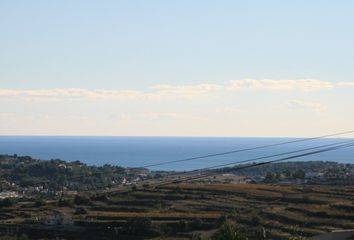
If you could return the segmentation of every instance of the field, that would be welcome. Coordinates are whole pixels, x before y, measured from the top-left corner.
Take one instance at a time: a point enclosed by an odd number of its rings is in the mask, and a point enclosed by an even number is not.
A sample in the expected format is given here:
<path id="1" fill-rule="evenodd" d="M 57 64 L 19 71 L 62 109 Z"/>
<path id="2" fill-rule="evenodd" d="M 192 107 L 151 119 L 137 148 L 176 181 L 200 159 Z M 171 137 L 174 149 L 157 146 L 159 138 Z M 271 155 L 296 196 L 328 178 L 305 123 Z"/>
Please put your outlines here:
<path id="1" fill-rule="evenodd" d="M 354 186 L 292 185 L 248 184 L 180 184 L 167 186 L 157 189 L 147 187 L 123 193 L 94 193 L 80 197 L 66 196 L 39 204 L 29 200 L 19 202 L 14 206 L 3 208 L 0 215 L 2 229 L 12 229 L 16 224 L 23 227 L 18 230 L 30 236 L 35 231 L 37 235 L 44 230 L 53 237 L 58 236 L 69 239 L 75 239 L 79 236 L 84 237 L 83 231 L 88 233 L 97 235 L 95 239 L 111 239 L 113 232 L 122 239 L 147 239 L 151 238 L 161 239 L 162 235 L 165 239 L 189 239 L 198 235 L 208 238 L 220 225 L 223 220 L 230 219 L 246 230 L 251 239 L 259 239 L 259 232 L 266 233 L 268 239 L 287 239 L 291 236 L 306 237 L 337 229 L 354 229 Z M 46 226 L 41 224 L 42 220 L 59 212 L 72 218 L 75 224 L 69 227 L 57 226 Z"/>

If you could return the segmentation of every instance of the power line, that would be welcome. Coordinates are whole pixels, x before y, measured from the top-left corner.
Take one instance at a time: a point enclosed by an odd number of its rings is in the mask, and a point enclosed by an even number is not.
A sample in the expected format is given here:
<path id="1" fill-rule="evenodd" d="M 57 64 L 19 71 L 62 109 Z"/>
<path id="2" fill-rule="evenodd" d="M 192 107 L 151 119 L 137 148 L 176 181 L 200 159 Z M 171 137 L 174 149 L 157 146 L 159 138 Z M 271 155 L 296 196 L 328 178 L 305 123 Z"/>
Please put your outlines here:
<path id="1" fill-rule="evenodd" d="M 313 150 L 320 149 L 320 150 L 300 154 L 269 161 L 257 163 L 251 165 L 241 166 L 228 169 L 223 169 L 223 173 L 230 171 L 235 171 L 245 169 L 252 167 L 288 160 L 301 157 L 320 153 L 335 150 L 341 148 L 347 147 L 354 146 L 354 140 L 349 140 L 336 143 L 328 144 L 319 146 L 302 149 L 281 153 L 244 160 L 223 164 L 216 165 L 206 168 L 199 169 L 181 173 L 178 172 L 149 179 L 138 182 L 142 185 L 147 184 L 155 187 L 167 185 L 172 183 L 176 183 L 203 178 L 215 175 L 218 175 L 218 173 L 212 173 L 200 175 L 201 171 L 206 171 L 211 170 L 217 168 L 224 167 L 237 164 L 257 161 L 257 160 L 292 154 L 307 151 Z M 174 176 L 178 176 L 195 173 L 193 176 L 187 176 L 183 178 L 173 179 L 167 179 L 157 184 L 152 183 L 151 180 L 155 180 L 161 178 L 166 178 Z M 133 189 L 126 189 L 113 190 L 107 192 L 111 192 L 129 192 Z M 196 173 L 199 173 L 197 176 Z"/>
<path id="2" fill-rule="evenodd" d="M 190 171 L 184 172 L 176 172 L 164 175 L 141 181 L 140 183 L 148 181 L 155 180 L 162 178 L 185 175 L 213 169 L 232 165 L 256 161 L 269 158 L 282 156 L 302 152 L 327 147 L 335 146 L 340 144 L 349 143 L 354 143 L 354 140 L 341 141 L 342 142 L 323 145 L 291 151 L 288 152 L 269 155 L 243 160 L 233 162 L 224 164 L 216 165 L 210 167 L 198 169 Z M 303 139 L 274 144 L 261 146 L 252 148 L 238 150 L 233 152 L 244 151 L 248 151 L 255 150 L 260 148 L 264 148 L 267 146 L 272 147 L 270 146 L 275 146 L 298 142 L 308 141 L 312 140 L 326 137 L 330 136 L 334 136 L 347 133 L 354 132 L 354 131 L 350 131 L 346 132 L 338 133 L 316 137 Z M 91 177 L 85 174 L 67 178 L 68 181 L 76 179 L 79 179 L 83 177 Z M 167 162 L 164 162 L 165 165 L 171 162 L 171 161 Z M 221 153 L 218 155 L 226 155 Z M 194 157 L 189 159 L 195 159 Z M 106 173 L 112 173 L 111 171 Z M 44 181 L 48 183 L 48 180 Z"/>
<path id="3" fill-rule="evenodd" d="M 289 144 L 302 142 L 320 139 L 323 138 L 336 136 L 354 133 L 354 129 L 350 131 L 340 132 L 331 134 L 314 137 L 295 140 L 283 142 L 272 144 L 263 145 L 254 147 L 235 150 L 217 153 L 204 155 L 193 157 L 183 159 L 167 161 L 153 164 L 149 164 L 141 167 L 142 168 L 147 168 L 164 165 L 175 163 L 190 161 L 194 160 L 207 158 L 212 157 L 225 155 L 242 152 L 249 151 L 266 148 L 271 147 L 279 146 Z"/>
<path id="4" fill-rule="evenodd" d="M 185 159 L 168 161 L 155 164 L 152 164 L 140 167 L 141 168 L 145 168 L 154 166 L 165 165 L 178 162 L 189 161 L 204 158 L 223 155 L 240 152 L 249 151 L 270 147 L 277 146 L 294 143 L 314 140 L 323 138 L 328 137 L 342 135 L 352 133 L 354 133 L 354 130 L 348 131 L 335 133 L 316 137 L 301 139 L 290 141 L 273 144 L 265 145 L 249 148 L 242 149 L 231 151 L 219 153 L 206 155 L 197 157 L 187 158 Z M 295 153 L 303 151 L 316 149 L 330 146 L 339 144 L 341 143 L 335 143 L 333 144 L 323 145 L 321 146 L 308 148 L 289 152 L 260 157 L 231 163 L 227 164 L 229 165 L 243 163 L 274 157 Z M 189 174 L 194 172 L 198 172 L 209 169 L 212 167 L 204 168 L 190 171 L 181 173 L 182 172 L 170 173 L 172 174 L 161 176 L 164 177 L 170 177 L 176 175 L 182 175 Z M 84 174 L 67 178 L 67 180 L 71 180 L 78 179 L 85 177 L 90 177 L 90 175 Z M 213 168 L 220 167 L 224 165 L 216 165 L 218 166 L 213 166 Z M 38 182 L 47 182 L 50 180 L 44 180 Z M 162 177 L 157 177 L 159 178 L 154 178 L 155 180 Z M 112 173 L 111 171 L 106 173 Z M 343 143 L 348 141 L 344 141 Z"/>
<path id="5" fill-rule="evenodd" d="M 274 163 L 288 160 L 302 157 L 321 153 L 326 152 L 332 151 L 340 149 L 347 148 L 354 146 L 354 142 L 350 143 L 342 144 L 338 146 L 330 147 L 323 149 L 306 153 L 291 156 L 278 159 L 264 162 L 257 163 L 250 165 L 237 167 L 235 168 L 225 169 L 224 173 L 230 171 L 234 171 L 241 170 L 258 166 Z M 210 174 L 205 173 L 207 174 L 188 177 L 181 179 L 174 180 L 167 182 L 161 183 L 154 186 L 157 187 L 164 186 L 166 185 L 184 182 L 185 181 L 195 180 L 204 178 L 221 174 L 222 173 L 208 173 Z M 227 165 L 226 163 L 225 166 Z"/>
<path id="6" fill-rule="evenodd" d="M 167 175 L 161 176 L 164 177 L 169 177 L 177 175 L 183 175 L 190 174 L 194 172 L 199 172 L 212 169 L 234 165 L 244 163 L 253 162 L 264 159 L 282 156 L 301 152 L 313 150 L 323 148 L 330 147 L 343 144 L 350 143 L 354 143 L 354 140 L 346 140 L 348 141 L 343 141 L 341 142 L 323 145 L 307 148 L 281 153 L 263 156 L 244 160 L 236 161 L 228 163 L 210 166 L 210 167 L 198 169 L 190 171 L 179 173 L 181 172 L 172 173 Z M 159 178 L 154 178 L 154 180 L 155 180 L 162 177 L 157 177 Z"/>
<path id="7" fill-rule="evenodd" d="M 297 150 L 284 153 L 275 154 L 261 157 L 251 159 L 247 160 L 243 160 L 235 162 L 228 163 L 224 164 L 216 165 L 213 166 L 208 168 L 208 169 L 212 169 L 217 168 L 228 166 L 243 163 L 252 162 L 263 159 L 275 157 L 292 154 L 305 151 L 313 150 L 321 148 L 330 147 L 343 144 L 347 144 L 352 143 L 354 144 L 354 140 L 347 140 L 349 141 L 344 141 L 337 143 L 330 144 L 313 147 Z M 203 170 L 202 168 L 201 170 Z"/>

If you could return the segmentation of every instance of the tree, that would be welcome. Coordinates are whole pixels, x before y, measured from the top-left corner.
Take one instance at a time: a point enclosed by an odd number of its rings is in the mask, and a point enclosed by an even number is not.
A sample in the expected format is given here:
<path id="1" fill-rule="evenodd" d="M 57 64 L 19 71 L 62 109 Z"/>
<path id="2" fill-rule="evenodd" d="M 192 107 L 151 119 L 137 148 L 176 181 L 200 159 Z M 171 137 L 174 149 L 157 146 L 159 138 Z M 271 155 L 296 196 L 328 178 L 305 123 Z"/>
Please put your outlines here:
<path id="1" fill-rule="evenodd" d="M 292 232 L 293 232 L 291 237 L 288 238 L 288 240 L 303 240 L 306 238 L 303 235 L 303 230 L 296 225 L 297 226 L 293 226 L 292 228 Z"/>
<path id="2" fill-rule="evenodd" d="M 85 208 L 81 207 L 80 207 L 75 210 L 75 214 L 79 214 L 78 215 L 82 214 L 86 214 L 87 212 L 87 210 Z"/>
<path id="3" fill-rule="evenodd" d="M 297 171 L 293 173 L 293 178 L 296 179 L 303 179 L 305 176 L 305 172 L 304 171 L 300 169 L 301 170 L 297 170 Z"/>
<path id="4" fill-rule="evenodd" d="M 241 229 L 238 227 L 233 223 L 229 221 L 226 221 L 220 228 L 212 237 L 213 240 L 246 240 L 247 238 Z"/>
<path id="5" fill-rule="evenodd" d="M 276 181 L 280 181 L 282 177 L 281 174 L 282 173 L 277 172 L 275 175 L 275 177 Z"/>
<path id="6" fill-rule="evenodd" d="M 36 199 L 34 203 L 34 206 L 37 207 L 44 206 L 46 203 L 44 199 L 40 197 Z"/>
<path id="7" fill-rule="evenodd" d="M 85 196 L 77 195 L 76 195 L 74 199 L 74 204 L 79 205 L 89 205 L 91 204 L 91 200 Z"/>
<path id="8" fill-rule="evenodd" d="M 283 172 L 286 178 L 289 178 L 291 175 L 291 171 L 288 169 L 287 169 Z"/>
<path id="9" fill-rule="evenodd" d="M 6 198 L 0 201 L 0 207 L 10 207 L 16 204 L 17 200 L 14 198 Z"/>
<path id="10" fill-rule="evenodd" d="M 140 218 L 136 217 L 136 218 L 129 219 L 127 222 L 127 225 L 130 230 L 130 234 L 137 235 L 142 235 L 147 234 L 152 230 L 153 226 L 152 222 L 150 218 Z"/>
<path id="11" fill-rule="evenodd" d="M 274 180 L 274 174 L 270 172 L 267 172 L 265 177 L 265 181 L 269 182 L 273 182 Z"/>

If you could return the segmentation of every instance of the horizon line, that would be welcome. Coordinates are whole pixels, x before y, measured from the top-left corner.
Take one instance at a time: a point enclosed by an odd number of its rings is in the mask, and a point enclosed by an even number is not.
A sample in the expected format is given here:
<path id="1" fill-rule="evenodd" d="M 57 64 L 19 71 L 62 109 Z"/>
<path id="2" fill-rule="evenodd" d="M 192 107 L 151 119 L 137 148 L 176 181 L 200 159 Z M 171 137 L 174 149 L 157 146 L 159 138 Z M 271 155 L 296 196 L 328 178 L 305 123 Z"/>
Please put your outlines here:
<path id="1" fill-rule="evenodd" d="M 38 134 L 33 135 L 27 134 L 19 134 L 9 135 L 5 134 L 5 135 L 0 134 L 0 137 L 79 137 L 98 137 L 106 138 L 104 137 L 111 138 L 117 137 L 128 138 L 133 138 L 137 137 L 146 138 L 297 138 L 311 138 L 314 136 L 259 136 L 227 136 L 205 135 L 201 135 L 203 136 L 197 135 L 60 135 Z M 341 137 L 327 137 L 323 139 L 340 139 L 347 138 L 349 139 L 354 138 L 354 136 L 350 137 L 346 137 L 345 136 Z"/>

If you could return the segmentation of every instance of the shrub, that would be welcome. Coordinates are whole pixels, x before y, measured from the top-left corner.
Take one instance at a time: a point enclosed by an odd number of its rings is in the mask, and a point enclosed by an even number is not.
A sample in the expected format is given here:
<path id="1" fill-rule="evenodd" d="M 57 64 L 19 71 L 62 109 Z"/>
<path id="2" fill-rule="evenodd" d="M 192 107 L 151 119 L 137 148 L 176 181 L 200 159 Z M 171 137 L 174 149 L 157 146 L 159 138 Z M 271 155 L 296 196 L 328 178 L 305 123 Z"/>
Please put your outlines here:
<path id="1" fill-rule="evenodd" d="M 80 195 L 76 195 L 74 199 L 74 203 L 77 205 L 89 205 L 91 204 L 91 200 L 88 197 Z"/>
<path id="2" fill-rule="evenodd" d="M 197 218 L 193 220 L 191 224 L 191 227 L 194 229 L 200 229 L 202 227 L 203 223 L 203 221 L 201 219 Z"/>
<path id="3" fill-rule="evenodd" d="M 0 207 L 10 207 L 16 204 L 17 202 L 18 201 L 14 198 L 6 198 L 2 200 L 0 200 Z"/>
<path id="4" fill-rule="evenodd" d="M 21 240 L 28 240 L 29 239 L 27 235 L 26 234 L 22 234 L 16 239 Z"/>
<path id="5" fill-rule="evenodd" d="M 148 184 L 143 184 L 143 188 L 145 189 L 150 188 L 150 185 Z"/>
<path id="6" fill-rule="evenodd" d="M 261 219 L 258 215 L 254 215 L 253 217 L 252 215 L 251 222 L 253 226 L 255 226 L 259 225 L 260 221 L 261 223 Z"/>
<path id="7" fill-rule="evenodd" d="M 142 235 L 146 234 L 152 230 L 153 226 L 152 227 L 152 222 L 150 218 L 133 218 L 127 221 L 127 225 L 130 230 L 130 233 L 134 235 Z"/>
<path id="8" fill-rule="evenodd" d="M 73 205 L 71 201 L 66 199 L 59 199 L 58 204 L 59 207 L 72 207 Z"/>
<path id="9" fill-rule="evenodd" d="M 174 192 L 177 193 L 182 193 L 182 188 L 179 186 L 178 186 L 174 188 Z"/>
<path id="10" fill-rule="evenodd" d="M 34 203 L 34 207 L 38 207 L 43 206 L 47 203 L 41 198 L 37 198 L 39 199 L 36 199 Z"/>
<path id="11" fill-rule="evenodd" d="M 187 229 L 188 224 L 187 223 L 185 220 L 180 220 L 178 224 L 180 232 L 181 231 L 186 231 Z"/>
<path id="12" fill-rule="evenodd" d="M 81 207 L 79 209 L 78 207 L 75 211 L 75 214 L 79 215 L 82 214 L 86 214 L 87 212 L 87 210 L 85 208 Z"/>
<path id="13" fill-rule="evenodd" d="M 90 199 L 97 201 L 107 202 L 109 199 L 109 197 L 105 194 L 98 194 L 94 196 Z"/>
<path id="14" fill-rule="evenodd" d="M 229 221 L 226 221 L 220 228 L 212 237 L 213 240 L 246 240 L 247 238 L 241 229 L 239 228 L 233 223 Z"/>

